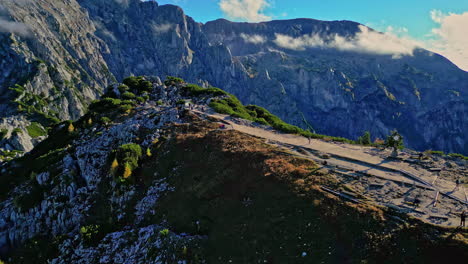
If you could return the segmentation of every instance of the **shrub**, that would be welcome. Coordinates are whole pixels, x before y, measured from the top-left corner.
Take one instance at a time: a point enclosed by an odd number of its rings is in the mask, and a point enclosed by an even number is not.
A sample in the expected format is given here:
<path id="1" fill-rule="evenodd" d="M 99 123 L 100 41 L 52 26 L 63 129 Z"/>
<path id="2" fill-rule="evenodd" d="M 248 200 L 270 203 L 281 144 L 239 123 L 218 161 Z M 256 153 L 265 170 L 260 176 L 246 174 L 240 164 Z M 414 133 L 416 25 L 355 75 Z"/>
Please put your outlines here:
<path id="1" fill-rule="evenodd" d="M 442 156 L 446 154 L 442 151 L 439 151 L 427 150 L 426 153 L 434 155 L 440 155 Z"/>
<path id="2" fill-rule="evenodd" d="M 114 158 L 113 162 L 112 162 L 110 171 L 112 175 L 116 175 L 114 174 L 116 173 L 119 166 L 119 164 L 117 158 Z"/>
<path id="3" fill-rule="evenodd" d="M 75 131 L 75 127 L 74 127 L 73 123 L 70 123 L 67 128 L 67 130 L 70 134 L 71 133 Z"/>
<path id="4" fill-rule="evenodd" d="M 122 100 L 108 97 L 106 97 L 101 100 L 96 100 L 91 103 L 89 107 L 90 112 L 91 111 L 101 113 L 99 112 L 104 112 L 118 108 L 122 103 Z"/>
<path id="5" fill-rule="evenodd" d="M 111 123 L 111 119 L 107 117 L 103 116 L 105 117 L 101 117 L 100 120 L 100 122 L 105 125 L 107 125 Z"/>
<path id="6" fill-rule="evenodd" d="M 124 93 L 129 90 L 129 87 L 127 85 L 123 84 L 122 84 L 118 86 L 118 89 L 120 93 Z"/>
<path id="7" fill-rule="evenodd" d="M 134 93 L 130 92 L 126 92 L 122 94 L 122 98 L 125 99 L 131 100 L 136 98 L 136 95 Z"/>
<path id="8" fill-rule="evenodd" d="M 147 148 L 146 152 L 146 156 L 149 157 L 153 156 L 152 155 L 151 150 L 150 148 Z"/>
<path id="9" fill-rule="evenodd" d="M 138 163 L 142 155 L 142 151 L 141 147 L 137 144 L 132 143 L 130 144 L 126 144 L 119 147 L 115 152 L 116 152 L 113 163 L 111 166 L 112 171 L 112 167 L 116 165 L 119 166 L 119 162 L 124 165 L 120 169 L 120 175 L 122 175 L 121 181 L 122 180 L 124 181 L 131 177 L 133 171 L 138 167 Z"/>
<path id="10" fill-rule="evenodd" d="M 99 229 L 100 229 L 99 225 L 89 225 L 85 226 L 82 226 L 80 229 L 80 233 L 82 237 L 84 242 L 89 245 L 90 244 L 91 244 L 96 241 L 95 240 L 99 233 Z"/>
<path id="11" fill-rule="evenodd" d="M 143 97 L 137 97 L 136 100 L 140 103 L 142 103 L 146 101 Z"/>
<path id="12" fill-rule="evenodd" d="M 162 237 L 167 237 L 169 234 L 169 230 L 168 229 L 164 229 L 159 232 Z"/>
<path id="13" fill-rule="evenodd" d="M 150 92 L 153 88 L 153 84 L 149 81 L 144 80 L 140 80 L 138 87 L 138 90 L 141 92 Z"/>
<path id="14" fill-rule="evenodd" d="M 13 128 L 12 135 L 17 135 L 22 133 L 22 130 L 19 128 L 15 128 L 14 130 Z"/>
<path id="15" fill-rule="evenodd" d="M 456 158 L 465 159 L 463 160 L 468 160 L 468 157 L 458 153 L 451 153 L 449 154 L 448 155 L 448 156 Z"/>
<path id="16" fill-rule="evenodd" d="M 47 133 L 42 127 L 39 123 L 35 122 L 32 122 L 26 129 L 28 133 L 32 138 L 36 138 L 38 137 L 47 135 Z"/>
<path id="17" fill-rule="evenodd" d="M 131 89 L 135 89 L 137 88 L 139 84 L 139 80 L 138 77 L 133 76 L 129 76 L 131 77 L 128 77 L 123 80 L 123 84 L 124 84 Z"/>
<path id="18" fill-rule="evenodd" d="M 404 147 L 403 141 L 403 137 L 399 134 L 397 130 L 393 130 L 389 136 L 388 135 L 384 146 L 396 149 L 403 149 Z"/>
<path id="19" fill-rule="evenodd" d="M 178 105 L 182 105 L 186 103 L 186 101 L 182 99 L 180 100 L 179 100 L 175 103 Z"/>
<path id="20" fill-rule="evenodd" d="M 149 81 L 145 80 L 143 76 L 132 76 L 124 79 L 123 82 L 129 89 L 127 90 L 130 90 L 135 93 L 140 94 L 144 92 L 150 92 L 153 88 L 153 84 Z"/>
<path id="21" fill-rule="evenodd" d="M 128 179 L 132 174 L 132 169 L 131 169 L 129 164 L 127 163 L 129 162 L 125 163 L 123 175 L 122 177 L 125 179 Z"/>
<path id="22" fill-rule="evenodd" d="M 360 144 L 365 145 L 370 145 L 372 143 L 371 138 L 370 132 L 368 131 L 367 131 L 362 135 L 364 136 L 359 137 L 357 141 L 359 145 Z"/>
<path id="23" fill-rule="evenodd" d="M 124 113 L 130 113 L 133 108 L 133 106 L 128 104 L 123 104 L 125 105 L 121 105 L 119 108 L 120 111 Z"/>
<path id="24" fill-rule="evenodd" d="M 205 95 L 209 95 L 214 97 L 218 96 L 229 95 L 229 94 L 221 89 L 213 87 L 207 88 L 203 88 L 197 85 L 193 84 L 188 84 L 182 88 L 184 92 L 188 94 L 189 95 L 196 96 Z"/>
<path id="25" fill-rule="evenodd" d="M 0 129 L 0 140 L 1 140 L 5 139 L 8 133 L 8 130 L 6 129 Z"/>
<path id="26" fill-rule="evenodd" d="M 164 83 L 167 86 L 172 86 L 177 84 L 181 84 L 184 83 L 184 80 L 180 78 L 171 76 L 167 76 L 167 77 Z"/>

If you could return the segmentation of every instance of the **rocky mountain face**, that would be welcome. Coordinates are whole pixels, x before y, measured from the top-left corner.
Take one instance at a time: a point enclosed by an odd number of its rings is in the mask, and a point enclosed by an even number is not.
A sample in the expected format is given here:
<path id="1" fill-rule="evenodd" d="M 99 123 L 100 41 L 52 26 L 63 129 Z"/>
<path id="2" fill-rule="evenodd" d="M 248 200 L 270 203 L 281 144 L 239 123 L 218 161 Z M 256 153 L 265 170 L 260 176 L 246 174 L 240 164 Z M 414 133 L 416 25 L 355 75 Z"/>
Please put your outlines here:
<path id="1" fill-rule="evenodd" d="M 306 127 L 306 121 L 319 133 L 355 139 L 368 129 L 374 137 L 382 138 L 396 127 L 405 137 L 407 145 L 420 150 L 436 149 L 467 154 L 466 136 L 462 133 L 467 130 L 466 111 L 468 75 L 441 56 L 419 49 L 401 55 L 366 53 L 351 49 L 323 48 L 332 42 L 331 38 L 352 39 L 362 32 L 362 25 L 347 21 L 328 22 L 306 19 L 257 23 L 235 23 L 224 20 L 217 20 L 203 24 L 195 22 L 178 7 L 170 5 L 159 6 L 155 1 L 142 2 L 138 0 L 119 1 L 113 0 L 21 1 L 1 0 L 3 20 L 8 21 L 11 27 L 0 35 L 2 75 L 0 79 L 2 119 L 0 128 L 8 130 L 2 145 L 10 149 L 30 150 L 37 139 L 26 133 L 12 133 L 16 126 L 24 131 L 35 121 L 47 126 L 50 119 L 75 119 L 83 112 L 89 102 L 97 97 L 108 84 L 130 75 L 180 76 L 191 82 L 220 87 L 238 96 L 243 102 L 260 105 L 293 124 Z M 307 36 L 315 36 L 315 41 L 308 40 Z M 20 85 L 14 91 L 7 88 Z"/>
<path id="2" fill-rule="evenodd" d="M 337 187 L 337 179 L 312 161 L 292 156 L 276 146 L 268 145 L 261 139 L 233 130 L 220 129 L 219 123 L 188 110 L 209 111 L 207 103 L 225 97 L 217 91 L 190 92 L 182 82 L 174 80 L 163 83 L 157 78 L 135 78 L 122 85 L 111 85 L 104 99 L 92 103 L 88 113 L 76 121 L 63 122 L 54 127 L 49 136 L 26 155 L 1 165 L 0 190 L 0 259 L 10 263 L 232 263 L 308 263 L 318 261 L 326 263 L 386 260 L 396 262 L 406 259 L 418 259 L 425 263 L 434 263 L 466 256 L 466 237 L 461 234 L 449 240 L 445 238 L 453 231 L 416 221 L 401 214 L 365 203 L 359 204 L 344 203 L 322 190 L 319 186 Z M 182 102 L 192 102 L 190 107 Z"/>

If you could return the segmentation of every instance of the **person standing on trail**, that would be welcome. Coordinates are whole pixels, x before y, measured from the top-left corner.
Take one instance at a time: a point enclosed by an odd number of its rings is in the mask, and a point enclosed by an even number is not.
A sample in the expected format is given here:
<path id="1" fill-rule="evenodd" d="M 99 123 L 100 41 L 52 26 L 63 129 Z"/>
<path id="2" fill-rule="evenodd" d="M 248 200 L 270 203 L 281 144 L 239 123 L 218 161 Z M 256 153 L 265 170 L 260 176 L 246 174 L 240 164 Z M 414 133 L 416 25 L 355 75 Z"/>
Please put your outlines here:
<path id="1" fill-rule="evenodd" d="M 311 142 L 311 134 L 310 129 L 308 129 L 306 130 L 307 134 L 308 143 L 310 146 Z"/>
<path id="2" fill-rule="evenodd" d="M 466 214 L 465 211 L 463 211 L 460 216 L 460 221 L 461 219 L 460 225 L 461 227 L 465 227 Z"/>
<path id="3" fill-rule="evenodd" d="M 455 187 L 454 191 L 458 191 L 459 190 L 460 180 L 458 177 L 455 182 L 456 183 L 456 187 Z"/>

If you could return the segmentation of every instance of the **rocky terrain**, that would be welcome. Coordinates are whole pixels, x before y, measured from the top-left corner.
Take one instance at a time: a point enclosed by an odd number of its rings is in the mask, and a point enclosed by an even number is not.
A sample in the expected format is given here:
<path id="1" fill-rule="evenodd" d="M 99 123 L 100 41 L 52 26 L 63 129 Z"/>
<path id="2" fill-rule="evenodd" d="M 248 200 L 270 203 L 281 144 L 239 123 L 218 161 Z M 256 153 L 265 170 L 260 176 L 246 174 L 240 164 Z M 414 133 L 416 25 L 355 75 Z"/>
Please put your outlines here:
<path id="1" fill-rule="evenodd" d="M 375 138 L 381 138 L 396 127 L 406 137 L 409 146 L 418 150 L 432 149 L 467 154 L 466 137 L 463 133 L 467 130 L 466 113 L 468 74 L 441 56 L 418 48 L 399 50 L 390 53 L 377 50 L 367 52 L 335 45 L 338 39 L 354 45 L 362 35 L 377 33 L 355 22 L 339 21 L 328 22 L 309 19 L 302 19 L 256 23 L 235 23 L 224 20 L 218 20 L 202 24 L 185 15 L 181 8 L 170 5 L 158 5 L 156 1 L 74 0 L 61 1 L 51 0 L 0 0 L 0 18 L 6 22 L 0 33 L 0 53 L 2 73 L 0 77 L 0 127 L 1 135 L 0 147 L 11 150 L 28 151 L 42 139 L 41 133 L 32 133 L 27 128 L 33 126 L 42 130 L 62 120 L 75 119 L 84 113 L 89 103 L 100 95 L 108 85 L 131 75 L 179 76 L 194 83 L 217 86 L 238 96 L 241 101 L 262 106 L 291 123 L 304 128 L 311 126 L 319 133 L 355 139 L 368 129 Z"/>
<path id="2" fill-rule="evenodd" d="M 368 181 L 354 182 L 336 167 L 321 166 L 324 155 L 319 155 L 320 159 L 284 144 L 284 138 L 297 137 L 273 130 L 268 124 L 278 119 L 259 107 L 249 106 L 249 114 L 257 113 L 257 122 L 214 114 L 224 100 L 238 100 L 219 89 L 206 89 L 185 83 L 179 78 L 169 78 L 163 82 L 158 78 L 134 77 L 125 79 L 123 84 L 111 85 L 100 100 L 92 102 L 88 112 L 76 121 L 61 122 L 53 127 L 49 136 L 26 155 L 0 165 L 0 258 L 8 263 L 292 263 L 345 263 L 386 261 L 390 262 L 435 263 L 467 257 L 468 238 L 466 232 L 447 223 L 432 223 L 379 200 L 371 193 L 359 192 Z M 336 146 L 354 151 L 362 147 L 315 138 L 311 148 L 326 144 L 331 154 Z M 440 200 L 440 208 L 452 208 L 453 213 L 464 207 L 464 202 L 445 197 Z M 466 173 L 466 160 L 453 158 L 449 163 L 455 174 Z M 380 198 L 395 196 L 394 181 L 390 180 L 380 193 Z M 349 196 L 352 192 L 370 197 L 357 201 Z M 423 164 L 437 167 L 443 159 L 437 158 Z M 379 150 L 364 147 L 361 156 Z M 371 154 L 376 160 L 389 153 L 379 152 Z M 278 140 L 264 140 L 269 133 L 276 136 Z M 242 114 L 244 106 L 238 105 L 235 110 Z M 327 157 L 331 166 L 337 156 Z M 444 180 L 454 181 L 450 175 L 445 175 Z M 418 165 L 417 170 L 427 169 Z M 252 131 L 261 131 L 257 136 Z M 404 184 L 400 188 L 410 188 Z"/>

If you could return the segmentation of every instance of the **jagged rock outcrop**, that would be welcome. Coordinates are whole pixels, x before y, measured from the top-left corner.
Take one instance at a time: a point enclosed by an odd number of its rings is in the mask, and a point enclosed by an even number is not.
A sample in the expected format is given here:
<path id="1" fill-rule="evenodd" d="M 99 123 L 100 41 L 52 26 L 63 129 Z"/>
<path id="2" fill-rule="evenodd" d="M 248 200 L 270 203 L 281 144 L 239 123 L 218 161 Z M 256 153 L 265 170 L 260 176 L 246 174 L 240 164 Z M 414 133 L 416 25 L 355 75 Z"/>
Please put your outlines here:
<path id="1" fill-rule="evenodd" d="M 26 94 L 33 94 L 45 99 L 44 103 L 28 101 L 39 108 L 32 111 L 63 119 L 76 118 L 95 97 L 110 83 L 130 75 L 179 76 L 191 82 L 221 87 L 237 96 L 244 102 L 263 106 L 290 123 L 305 127 L 304 119 L 320 133 L 355 139 L 368 129 L 374 137 L 382 138 L 396 127 L 405 137 L 407 145 L 418 150 L 439 149 L 451 152 L 467 153 L 466 129 L 468 74 L 440 56 L 418 48 L 411 55 L 395 56 L 317 48 L 292 49 L 279 46 L 275 40 L 278 34 L 294 38 L 315 34 L 326 40 L 338 35 L 343 38 L 351 38 L 360 32 L 360 24 L 348 21 L 327 22 L 309 19 L 301 19 L 260 23 L 234 23 L 223 19 L 202 24 L 185 15 L 181 8 L 171 5 L 159 5 L 154 1 L 77 0 L 63 1 L 1 0 L 6 18 L 27 25 L 28 33 L 0 33 L 0 41 L 3 73 L 0 79 L 2 118 L 17 119 L 27 114 L 15 110 L 16 105 L 9 102 L 21 96 L 7 89 L 16 84 L 23 85 Z"/>

